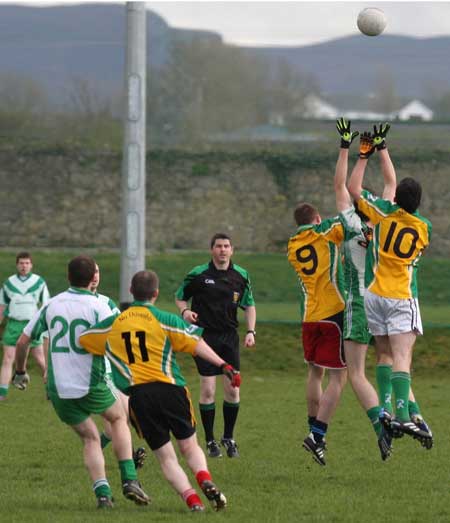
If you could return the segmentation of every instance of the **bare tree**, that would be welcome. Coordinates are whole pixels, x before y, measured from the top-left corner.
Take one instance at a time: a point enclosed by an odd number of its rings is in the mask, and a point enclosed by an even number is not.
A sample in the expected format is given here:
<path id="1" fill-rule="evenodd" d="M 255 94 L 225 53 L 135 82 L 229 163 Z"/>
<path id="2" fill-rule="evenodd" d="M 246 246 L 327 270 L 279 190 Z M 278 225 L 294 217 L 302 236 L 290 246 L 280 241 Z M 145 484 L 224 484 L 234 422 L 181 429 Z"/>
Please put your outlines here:
<path id="1" fill-rule="evenodd" d="M 48 99 L 45 89 L 36 81 L 28 77 L 14 73 L 0 73 L 0 109 L 13 113 L 34 114 L 45 113 L 48 109 Z"/>
<path id="2" fill-rule="evenodd" d="M 392 71 L 384 66 L 378 68 L 374 90 L 374 95 L 372 99 L 372 109 L 378 112 L 385 113 L 390 113 L 398 109 L 399 103 L 399 98 L 397 94 L 395 79 Z"/>
<path id="3" fill-rule="evenodd" d="M 82 77 L 77 76 L 73 76 L 71 80 L 72 84 L 69 90 L 68 95 L 73 111 L 81 116 L 90 118 L 100 116 L 111 115 L 113 111 L 112 109 L 113 105 L 111 98 L 105 95 L 88 80 Z"/>

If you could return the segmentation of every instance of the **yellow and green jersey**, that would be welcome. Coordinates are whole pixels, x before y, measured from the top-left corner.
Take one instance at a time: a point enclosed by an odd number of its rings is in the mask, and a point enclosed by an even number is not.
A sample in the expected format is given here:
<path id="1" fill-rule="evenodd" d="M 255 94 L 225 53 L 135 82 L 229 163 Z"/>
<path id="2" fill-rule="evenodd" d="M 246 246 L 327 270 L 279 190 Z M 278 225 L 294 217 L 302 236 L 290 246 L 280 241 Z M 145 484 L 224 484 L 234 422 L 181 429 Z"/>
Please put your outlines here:
<path id="1" fill-rule="evenodd" d="M 319 225 L 306 225 L 299 227 L 295 235 L 288 241 L 288 260 L 298 275 L 301 291 L 301 310 L 302 320 L 308 322 L 319 321 L 334 315 L 343 310 L 345 306 L 342 265 L 339 253 L 339 246 L 344 238 L 344 228 L 338 217 L 322 221 Z"/>
<path id="2" fill-rule="evenodd" d="M 162 311 L 148 302 L 134 302 L 130 307 L 118 316 L 112 316 L 83 332 L 79 342 L 86 350 L 95 355 L 106 355 L 111 363 L 114 382 L 122 391 L 133 385 L 151 382 L 162 382 L 182 386 L 186 384 L 176 361 L 175 352 L 186 352 L 194 355 L 195 348 L 202 334 L 203 329 L 186 323 L 179 317 L 174 314 Z"/>
<path id="3" fill-rule="evenodd" d="M 358 201 L 358 207 L 370 220 L 374 226 L 373 240 L 369 246 L 366 262 L 365 280 L 366 286 L 371 292 L 383 297 L 397 299 L 409 299 L 418 297 L 416 272 L 419 260 L 425 248 L 429 245 L 432 227 L 431 223 L 417 212 L 411 214 L 392 202 L 376 197 L 367 191 L 362 191 L 361 197 Z"/>

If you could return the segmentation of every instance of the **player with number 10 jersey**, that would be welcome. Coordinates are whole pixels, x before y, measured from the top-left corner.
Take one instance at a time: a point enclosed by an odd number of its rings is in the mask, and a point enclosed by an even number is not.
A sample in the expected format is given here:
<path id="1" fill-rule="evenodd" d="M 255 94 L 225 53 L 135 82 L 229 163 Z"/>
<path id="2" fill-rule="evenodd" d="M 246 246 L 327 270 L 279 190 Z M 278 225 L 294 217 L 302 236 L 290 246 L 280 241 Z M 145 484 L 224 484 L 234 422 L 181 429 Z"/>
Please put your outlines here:
<path id="1" fill-rule="evenodd" d="M 432 227 L 430 222 L 416 211 L 412 213 L 407 212 L 398 205 L 374 196 L 369 191 L 362 191 L 358 206 L 374 225 L 374 231 L 373 240 L 368 252 L 365 277 L 368 290 L 382 297 L 394 299 L 409 299 L 418 297 L 416 274 L 420 257 L 430 241 Z"/>

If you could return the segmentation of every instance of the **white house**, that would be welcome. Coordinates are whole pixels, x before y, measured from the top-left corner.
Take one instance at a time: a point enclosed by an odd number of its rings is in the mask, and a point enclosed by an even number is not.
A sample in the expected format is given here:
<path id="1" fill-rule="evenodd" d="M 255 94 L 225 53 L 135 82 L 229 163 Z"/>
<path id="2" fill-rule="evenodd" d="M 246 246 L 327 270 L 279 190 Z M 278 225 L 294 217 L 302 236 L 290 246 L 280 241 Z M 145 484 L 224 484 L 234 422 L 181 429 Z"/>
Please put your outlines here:
<path id="1" fill-rule="evenodd" d="M 302 115 L 304 118 L 319 119 L 328 119 L 333 120 L 337 118 L 341 115 L 338 109 L 330 104 L 329 104 L 317 96 L 311 94 L 306 97 L 304 101 L 304 110 Z"/>
<path id="2" fill-rule="evenodd" d="M 399 110 L 395 112 L 391 115 L 393 119 L 398 119 L 402 121 L 405 121 L 413 119 L 427 121 L 432 121 L 434 112 L 426 106 L 419 100 L 415 99 Z"/>
<path id="3" fill-rule="evenodd" d="M 328 120 L 334 120 L 342 116 L 350 120 L 361 120 L 376 121 L 395 120 L 406 121 L 412 119 L 426 121 L 431 121 L 433 118 L 433 111 L 426 106 L 419 100 L 415 99 L 399 110 L 389 113 L 382 113 L 366 110 L 342 110 L 330 104 L 314 94 L 310 94 L 305 99 L 303 104 L 302 111 L 298 113 L 304 118 Z"/>
<path id="4" fill-rule="evenodd" d="M 374 122 L 378 121 L 382 121 L 391 119 L 390 115 L 383 113 L 374 112 L 368 111 L 342 111 L 342 116 L 348 120 L 361 120 L 374 121 Z"/>

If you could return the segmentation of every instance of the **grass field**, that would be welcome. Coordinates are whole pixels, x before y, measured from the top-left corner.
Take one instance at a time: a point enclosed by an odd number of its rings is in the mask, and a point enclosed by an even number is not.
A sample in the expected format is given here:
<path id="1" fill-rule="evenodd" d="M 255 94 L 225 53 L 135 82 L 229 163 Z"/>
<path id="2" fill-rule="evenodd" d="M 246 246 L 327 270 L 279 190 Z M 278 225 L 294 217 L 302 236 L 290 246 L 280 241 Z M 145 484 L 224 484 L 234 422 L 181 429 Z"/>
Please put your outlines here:
<path id="1" fill-rule="evenodd" d="M 258 321 L 299 321 L 299 296 L 297 280 L 283 253 L 263 254 L 236 253 L 235 262 L 247 269 L 251 276 L 254 294 L 257 305 Z M 450 260 L 425 258 L 421 262 L 419 277 L 420 302 L 425 323 L 450 327 Z M 195 265 L 204 263 L 209 260 L 209 252 L 173 252 L 169 253 L 156 253 L 147 257 L 147 267 L 157 271 L 160 278 L 160 296 L 158 302 L 160 307 L 175 311 L 173 296 L 187 272 Z M 33 253 L 35 271 L 46 279 L 52 296 L 67 288 L 66 269 L 68 261 L 79 252 L 47 251 L 41 251 Z M 101 277 L 100 292 L 118 301 L 119 295 L 119 255 L 115 253 L 94 253 L 101 269 Z M 15 271 L 15 251 L 5 251 L 0 251 L 0 282 Z"/>
<path id="2" fill-rule="evenodd" d="M 300 331 L 297 314 L 297 286 L 293 272 L 282 254 L 237 256 L 235 261 L 248 269 L 252 275 L 259 319 L 256 349 L 243 349 L 242 362 L 243 381 L 241 407 L 236 433 L 242 458 L 235 460 L 209 460 L 213 476 L 230 500 L 226 513 L 190 514 L 162 477 L 155 460 L 150 456 L 139 477 L 154 500 L 149 507 L 137 507 L 121 497 L 118 471 L 110 447 L 105 451 L 108 473 L 116 498 L 116 508 L 106 514 L 97 512 L 88 477 L 82 463 L 81 446 L 76 436 L 59 421 L 45 397 L 43 386 L 35 369 L 31 369 L 32 381 L 26 393 L 13 389 L 7 401 L 0 403 L 0 461 L 3 473 L 0 485 L 0 521 L 44 523 L 127 522 L 179 522 L 198 517 L 205 521 L 270 522 L 398 522 L 449 521 L 448 495 L 449 415 L 446 400 L 450 394 L 450 329 L 442 327 L 450 322 L 449 260 L 424 260 L 421 273 L 422 307 L 426 321 L 438 323 L 441 327 L 427 329 L 425 336 L 418 339 L 415 350 L 413 382 L 416 395 L 435 435 L 435 447 L 429 452 L 407 437 L 395 442 L 394 456 L 384 463 L 380 459 L 375 437 L 364 412 L 357 403 L 348 385 L 328 434 L 327 467 L 320 468 L 300 446 L 307 431 L 304 393 L 306 372 L 299 341 Z M 208 259 L 208 253 L 150 255 L 147 263 L 161 275 L 161 304 L 173 308 L 172 294 L 189 268 Z M 67 261 L 76 254 L 72 252 L 36 252 L 35 270 L 46 278 L 53 295 L 67 287 L 65 276 Z M 116 254 L 100 253 L 95 255 L 102 269 L 101 292 L 118 299 L 119 262 Z M 191 388 L 195 404 L 198 397 L 198 379 L 191 359 L 181 354 L 179 361 Z M 14 271 L 14 253 L 3 251 L 0 255 L 0 276 L 2 280 Z M 221 396 L 219 392 L 216 437 L 221 433 Z M 373 351 L 369 351 L 368 376 L 374 376 Z M 203 444 L 202 429 L 198 434 Z"/>
<path id="3" fill-rule="evenodd" d="M 340 522 L 375 521 L 416 522 L 449 520 L 448 495 L 449 415 L 445 399 L 450 395 L 450 385 L 446 376 L 440 373 L 432 377 L 425 372 L 416 373 L 414 383 L 415 391 L 432 426 L 436 442 L 433 450 L 427 451 L 407 437 L 395 442 L 395 453 L 386 463 L 380 460 L 374 434 L 364 413 L 355 401 L 351 388 L 347 387 L 328 435 L 327 467 L 320 468 L 301 447 L 301 441 L 306 434 L 304 390 L 305 369 L 299 352 L 292 347 L 264 346 L 265 356 L 256 360 L 248 352 L 243 359 L 242 407 L 236 433 L 241 453 L 240 459 L 209 460 L 213 476 L 229 498 L 229 507 L 225 513 L 190 514 L 162 477 L 154 457 L 150 456 L 139 477 L 153 498 L 152 504 L 145 508 L 133 505 L 121 496 L 118 471 L 110 447 L 105 451 L 108 473 L 116 498 L 116 508 L 106 514 L 97 512 L 89 480 L 82 464 L 80 443 L 75 435 L 59 421 L 44 396 L 43 386 L 33 370 L 30 388 L 25 392 L 13 390 L 8 401 L 1 404 L 1 462 L 3 473 L 0 488 L 0 521 L 21 522 L 28 520 L 36 523 L 53 521 L 60 523 L 93 521 L 98 522 L 181 522 L 195 517 L 207 521 L 269 522 L 319 521 Z M 194 398 L 198 397 L 197 379 L 190 360 L 185 356 L 180 361 L 190 384 Z M 221 416 L 217 417 L 217 433 L 221 431 Z"/>

